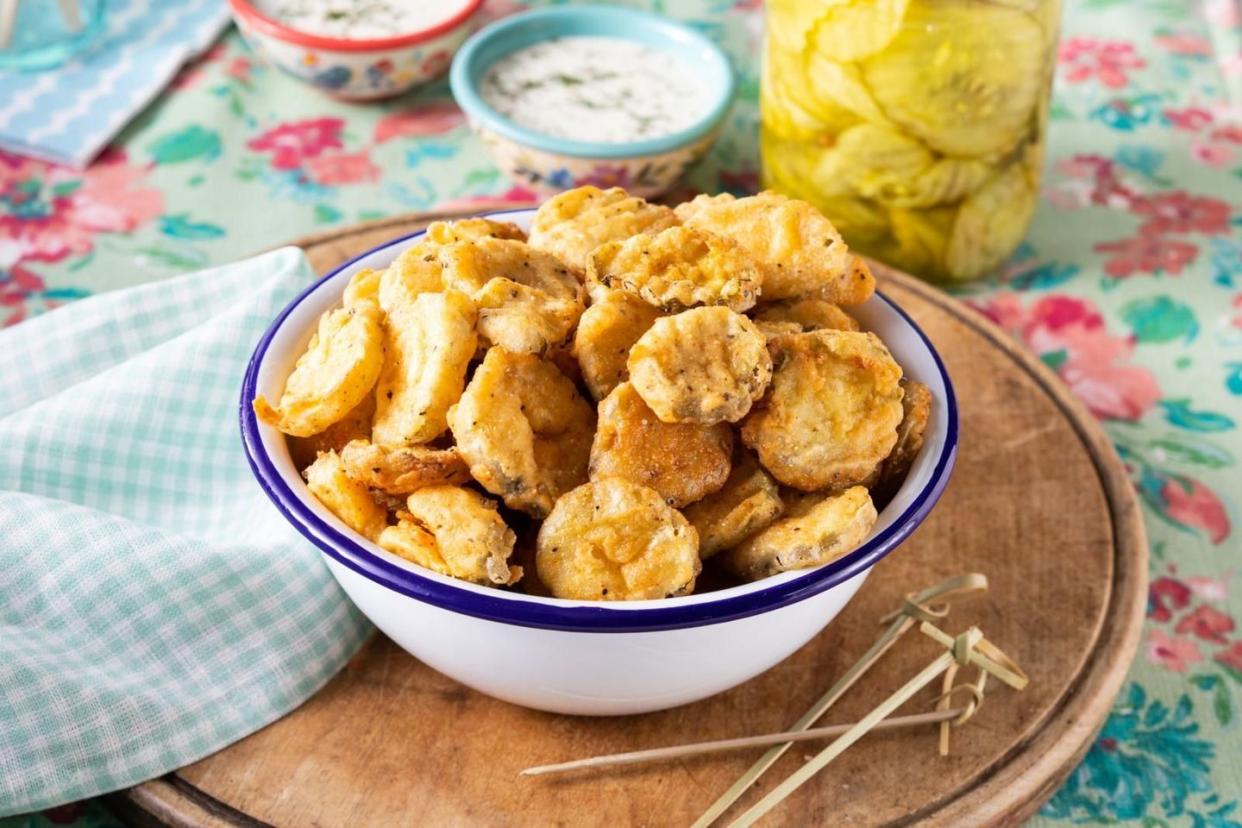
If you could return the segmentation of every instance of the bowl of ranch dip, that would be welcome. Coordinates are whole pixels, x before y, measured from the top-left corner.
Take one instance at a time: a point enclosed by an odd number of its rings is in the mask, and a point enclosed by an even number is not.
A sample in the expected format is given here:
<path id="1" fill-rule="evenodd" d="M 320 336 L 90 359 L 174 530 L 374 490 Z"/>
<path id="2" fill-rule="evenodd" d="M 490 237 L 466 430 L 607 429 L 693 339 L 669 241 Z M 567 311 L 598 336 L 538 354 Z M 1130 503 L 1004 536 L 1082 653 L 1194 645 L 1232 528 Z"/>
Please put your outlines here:
<path id="1" fill-rule="evenodd" d="M 454 96 L 501 168 L 522 185 L 546 192 L 586 185 L 621 186 L 638 195 L 653 196 L 670 189 L 689 165 L 701 157 L 713 141 L 734 97 L 735 79 L 727 57 L 715 44 L 690 28 L 658 15 L 617 7 L 575 6 L 546 9 L 512 16 L 487 27 L 470 38 L 454 58 L 450 81 Z"/>
<path id="2" fill-rule="evenodd" d="M 268 62 L 333 97 L 351 100 L 370 100 L 393 96 L 445 74 L 455 53 L 468 36 L 482 0 L 248 0 L 228 0 L 238 27 L 255 52 Z"/>

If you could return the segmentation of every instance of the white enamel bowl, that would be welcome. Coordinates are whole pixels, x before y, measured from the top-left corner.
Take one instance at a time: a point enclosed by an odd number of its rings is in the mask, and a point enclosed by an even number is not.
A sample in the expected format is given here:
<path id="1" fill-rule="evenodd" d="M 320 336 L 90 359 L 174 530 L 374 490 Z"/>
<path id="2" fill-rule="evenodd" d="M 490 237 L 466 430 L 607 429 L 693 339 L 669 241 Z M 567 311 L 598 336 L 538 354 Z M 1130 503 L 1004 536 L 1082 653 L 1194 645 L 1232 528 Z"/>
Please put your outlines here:
<path id="1" fill-rule="evenodd" d="M 870 537 L 855 551 L 819 568 L 786 573 L 749 585 L 664 600 L 598 603 L 544 598 L 479 586 L 439 575 L 392 555 L 352 531 L 311 496 L 293 464 L 282 434 L 255 419 L 250 403 L 258 392 L 275 399 L 322 312 L 338 304 L 346 283 L 359 268 L 384 268 L 421 233 L 389 242 L 345 264 L 307 289 L 278 316 L 256 347 L 244 379 L 239 409 L 244 448 L 260 485 L 287 519 L 322 551 L 327 566 L 353 601 L 383 632 L 424 663 L 477 690 L 522 706 L 569 714 L 614 715 L 659 710 L 691 702 L 728 689 L 774 666 L 820 632 L 854 595 L 875 563 L 898 546 L 928 514 L 947 482 L 956 455 L 957 415 L 952 388 L 940 358 L 917 326 L 882 294 L 851 310 L 866 329 L 879 333 L 907 374 L 930 387 L 934 405 L 923 450 L 895 498 L 884 508 Z M 497 214 L 528 227 L 533 210 Z"/>

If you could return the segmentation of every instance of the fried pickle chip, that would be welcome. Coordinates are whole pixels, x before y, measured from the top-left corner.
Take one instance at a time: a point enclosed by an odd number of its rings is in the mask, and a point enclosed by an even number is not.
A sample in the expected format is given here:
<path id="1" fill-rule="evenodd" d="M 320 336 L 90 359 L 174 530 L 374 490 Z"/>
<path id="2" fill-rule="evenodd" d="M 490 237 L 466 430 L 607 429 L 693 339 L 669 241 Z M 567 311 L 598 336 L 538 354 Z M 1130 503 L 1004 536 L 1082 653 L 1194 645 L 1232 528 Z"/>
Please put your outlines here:
<path id="1" fill-rule="evenodd" d="M 804 332 L 802 326 L 795 322 L 789 321 L 779 321 L 755 319 L 754 323 L 767 340 L 771 340 L 776 337 L 784 334 L 799 333 Z"/>
<path id="2" fill-rule="evenodd" d="M 876 490 L 891 494 L 902 483 L 922 448 L 932 405 L 932 396 L 929 388 L 922 383 L 903 378 L 900 382 L 905 392 L 902 399 L 903 417 L 897 429 L 897 440 L 893 449 L 880 467 L 875 484 Z"/>
<path id="3" fill-rule="evenodd" d="M 343 298 L 343 305 L 347 308 L 354 307 L 363 302 L 378 302 L 378 291 L 383 272 L 368 268 L 364 268 L 352 276 L 344 291 Z"/>
<path id="4" fill-rule="evenodd" d="M 552 363 L 529 354 L 514 353 L 493 346 L 474 373 L 459 402 L 448 411 L 448 421 L 462 457 L 468 462 L 472 476 L 488 491 L 502 497 L 507 506 L 541 518 L 548 513 L 558 496 L 586 480 L 596 414 L 570 381 Z"/>
<path id="5" fill-rule="evenodd" d="M 377 408 L 372 431 L 372 443 L 394 446 L 425 443 L 445 431 L 447 410 L 461 395 L 468 366 L 476 347 L 475 321 L 476 309 L 470 298 L 458 291 L 448 290 L 440 293 L 423 293 L 412 296 L 400 295 L 396 304 L 388 306 L 384 337 L 384 367 L 376 387 Z"/>
<path id="6" fill-rule="evenodd" d="M 821 330 L 776 337 L 772 342 L 776 366 L 769 395 L 742 425 L 742 441 L 758 453 L 761 464 L 781 483 L 807 492 L 847 486 L 867 480 L 893 448 L 902 416 L 901 369 L 875 334 L 846 331 Z"/>
<path id="7" fill-rule="evenodd" d="M 602 400 L 619 384 L 628 378 L 627 360 L 632 346 L 662 314 L 660 310 L 631 293 L 623 291 L 609 291 L 602 299 L 588 307 L 580 318 L 573 342 L 573 347 L 584 382 L 596 400 Z"/>
<path id="8" fill-rule="evenodd" d="M 541 354 L 565 339 L 576 324 L 584 306 L 583 289 L 578 280 L 560 260 L 521 241 L 493 238 L 451 244 L 441 249 L 439 256 L 446 286 L 470 294 L 478 310 L 477 330 L 488 342 L 514 352 Z"/>
<path id="9" fill-rule="evenodd" d="M 375 445 L 364 439 L 350 441 L 340 452 L 341 460 L 350 477 L 371 487 L 392 495 L 406 495 L 428 486 L 466 483 L 470 478 L 468 467 L 455 448 L 439 449 L 426 446 L 387 446 Z"/>
<path id="10" fill-rule="evenodd" d="M 552 348 L 544 357 L 556 366 L 565 377 L 576 384 L 581 384 L 583 380 L 582 372 L 573 351 L 573 341 L 571 340 Z"/>
<path id="11" fill-rule="evenodd" d="M 387 511 L 375 499 L 366 485 L 351 478 L 347 473 L 340 457 L 333 450 L 321 454 L 304 472 L 309 491 L 327 508 L 350 528 L 371 540 L 375 540 L 385 528 L 387 523 Z"/>
<path id="12" fill-rule="evenodd" d="M 262 394 L 252 402 L 257 417 L 288 435 L 306 437 L 323 431 L 349 414 L 373 388 L 383 363 L 381 313 L 374 303 L 364 302 L 357 306 L 328 311 L 320 318 L 317 330 L 304 353 L 300 356 L 287 380 L 278 403 L 273 407 Z"/>
<path id="13" fill-rule="evenodd" d="M 826 329 L 858 331 L 860 327 L 858 322 L 835 304 L 817 297 L 808 297 L 800 299 L 788 300 L 761 305 L 753 315 L 756 323 L 791 323 L 797 327 L 786 332 L 796 332 Z"/>
<path id="14" fill-rule="evenodd" d="M 679 512 L 667 505 L 656 491 L 620 478 L 605 478 L 584 484 L 560 497 L 540 529 L 537 542 L 537 568 L 540 579 L 557 598 L 584 600 L 644 600 L 689 594 L 701 569 L 696 532 Z"/>
<path id="15" fill-rule="evenodd" d="M 522 577 L 522 567 L 508 565 L 515 541 L 515 535 L 497 511 L 496 504 L 471 490 L 451 485 L 423 487 L 410 495 L 406 504 L 407 511 L 398 513 L 398 524 L 386 528 L 378 537 L 378 544 L 392 553 L 436 572 L 483 585 L 511 585 Z"/>
<path id="16" fill-rule="evenodd" d="M 362 439 L 369 439 L 376 403 L 374 394 L 368 393 L 345 417 L 318 433 L 305 437 L 286 437 L 290 455 L 296 468 L 303 470 L 313 462 L 321 452 L 335 451 L 339 453 L 351 440 Z"/>
<path id="17" fill-rule="evenodd" d="M 723 307 L 701 307 L 658 319 L 630 350 L 627 365 L 631 382 L 646 404 L 666 423 L 695 422 L 709 425 L 740 420 L 763 394 L 771 378 L 772 363 L 763 333 L 747 317 Z"/>
<path id="18" fill-rule="evenodd" d="M 405 249 L 381 274 L 377 291 L 377 298 L 382 308 L 387 312 L 391 307 L 410 303 L 418 294 L 440 292 L 444 286 L 442 275 L 443 268 L 438 257 L 439 246 L 422 242 Z"/>
<path id="19" fill-rule="evenodd" d="M 866 487 L 854 486 L 837 495 L 799 498 L 789 505 L 787 515 L 720 556 L 721 562 L 729 571 L 747 580 L 756 580 L 786 571 L 818 566 L 838 558 L 854 549 L 868 536 L 878 516 Z"/>
<path id="20" fill-rule="evenodd" d="M 526 236 L 519 226 L 509 222 L 499 222 L 484 218 L 469 218 L 451 222 L 437 221 L 430 224 L 416 243 L 405 249 L 380 277 L 379 293 L 382 298 L 402 291 L 409 297 L 425 292 L 437 292 L 445 287 L 439 255 L 442 248 L 452 244 L 488 238 L 508 239 L 524 241 Z M 381 306 L 386 308 L 394 300 L 381 298 Z"/>
<path id="21" fill-rule="evenodd" d="M 722 488 L 712 496 L 690 505 L 683 510 L 685 517 L 698 532 L 700 556 L 704 559 L 735 546 L 751 535 L 765 528 L 781 515 L 784 509 L 777 484 L 758 464 L 749 452 L 740 449 L 736 454 L 732 470 Z"/>
<path id="22" fill-rule="evenodd" d="M 593 186 L 583 186 L 559 194 L 544 202 L 533 217 L 529 244 L 556 256 L 580 274 L 586 272 L 589 254 L 598 246 L 607 242 L 625 239 L 640 233 L 655 232 L 677 224 L 673 211 L 665 206 L 650 203 L 639 197 L 630 195 L 617 186 L 604 191 Z"/>
<path id="23" fill-rule="evenodd" d="M 769 300 L 815 294 L 839 304 L 852 305 L 865 301 L 874 290 L 874 280 L 858 279 L 850 270 L 850 256 L 846 244 L 831 223 L 810 204 L 766 190 L 758 195 L 737 199 L 729 195 L 701 196 L 676 207 L 676 214 L 685 224 L 731 238 L 754 259 L 762 275 L 762 296 Z"/>
<path id="24" fill-rule="evenodd" d="M 591 478 L 620 477 L 653 489 L 671 505 L 680 508 L 716 491 L 723 485 L 729 473 L 733 439 L 732 430 L 725 424 L 663 423 L 643 401 L 630 383 L 624 382 L 616 387 L 599 405 L 597 428 L 591 450 L 589 472 Z"/>
<path id="25" fill-rule="evenodd" d="M 588 277 L 612 288 L 636 293 L 649 303 L 666 310 L 678 310 L 701 305 L 722 305 L 738 312 L 745 311 L 754 305 L 761 285 L 761 275 L 748 255 L 729 239 L 691 227 L 676 226 L 651 234 L 639 234 L 624 240 L 605 243 L 595 249 L 588 259 Z"/>
<path id="26" fill-rule="evenodd" d="M 511 222 L 503 222 L 481 217 L 473 217 L 449 222 L 439 221 L 433 222 L 428 226 L 420 243 L 429 243 L 441 246 L 467 241 L 490 238 L 525 241 L 527 237 L 524 231 L 517 225 Z"/>

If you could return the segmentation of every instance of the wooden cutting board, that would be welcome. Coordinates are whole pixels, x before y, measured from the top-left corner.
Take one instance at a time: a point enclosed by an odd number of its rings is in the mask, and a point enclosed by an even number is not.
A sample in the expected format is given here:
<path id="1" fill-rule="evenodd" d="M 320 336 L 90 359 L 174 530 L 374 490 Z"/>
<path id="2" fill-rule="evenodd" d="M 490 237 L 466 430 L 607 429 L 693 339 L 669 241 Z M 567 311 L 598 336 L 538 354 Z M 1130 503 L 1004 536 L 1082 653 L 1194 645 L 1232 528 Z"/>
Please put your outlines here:
<path id="1" fill-rule="evenodd" d="M 974 720 L 954 734 L 952 756 L 938 758 L 934 728 L 868 736 L 768 817 L 766 825 L 1016 825 L 1039 807 L 1080 760 L 1108 713 L 1138 643 L 1146 598 L 1147 550 L 1139 509 L 1121 464 L 1099 426 L 1052 373 L 976 312 L 909 276 L 875 265 L 881 288 L 915 318 L 942 353 L 957 390 L 961 412 L 961 449 L 956 471 L 940 505 L 905 545 L 881 563 L 855 599 L 823 633 L 765 675 L 711 699 L 666 712 L 613 719 L 575 718 L 525 710 L 478 694 L 431 670 L 378 634 L 326 687 L 297 711 L 223 751 L 113 799 L 133 816 L 176 826 L 559 825 L 687 825 L 755 759 L 755 751 L 562 778 L 521 778 L 522 767 L 589 755 L 780 730 L 791 724 L 878 635 L 877 620 L 910 591 L 958 573 L 980 570 L 992 581 L 987 595 L 957 605 L 945 628 L 954 633 L 976 623 L 1027 670 L 1033 681 L 1024 693 L 995 688 Z M 934 645 L 913 633 L 832 710 L 826 722 L 851 722 L 936 655 Z M 394 236 L 420 228 L 434 216 L 408 216 L 299 240 L 320 273 Z M 743 802 L 752 802 L 822 745 L 809 742 L 790 752 Z M 930 689 L 909 710 L 930 708 Z"/>

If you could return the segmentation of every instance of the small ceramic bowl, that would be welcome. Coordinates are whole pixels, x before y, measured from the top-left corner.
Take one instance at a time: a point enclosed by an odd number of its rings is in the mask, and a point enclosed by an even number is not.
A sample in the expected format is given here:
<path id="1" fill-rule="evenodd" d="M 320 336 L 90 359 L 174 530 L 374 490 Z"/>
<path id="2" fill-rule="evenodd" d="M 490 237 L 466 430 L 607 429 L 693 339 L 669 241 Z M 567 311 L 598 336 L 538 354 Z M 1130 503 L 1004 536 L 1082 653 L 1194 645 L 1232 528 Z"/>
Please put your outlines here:
<path id="1" fill-rule="evenodd" d="M 347 282 L 362 268 L 382 269 L 419 238 L 421 233 L 386 243 L 349 262 L 308 288 L 282 311 L 256 346 L 244 378 L 239 409 L 244 450 L 261 487 L 294 527 L 322 551 L 324 561 L 350 598 L 382 631 L 410 653 L 441 672 L 480 691 L 523 706 L 561 713 L 603 715 L 653 711 L 688 703 L 728 689 L 774 666 L 820 632 L 853 596 L 876 563 L 898 546 L 928 515 L 946 485 L 956 456 L 958 421 L 954 393 L 942 361 L 924 334 L 900 308 L 880 293 L 852 311 L 864 328 L 880 335 L 909 376 L 929 386 L 934 403 L 922 450 L 894 499 L 883 509 L 870 536 L 855 550 L 819 568 L 784 573 L 754 583 L 677 598 L 621 602 L 570 601 L 480 586 L 437 574 L 387 552 L 348 528 L 311 495 L 293 463 L 283 434 L 256 419 L 250 403 L 258 393 L 276 399 L 323 312 L 338 305 Z M 534 211 L 524 209 L 495 215 L 527 228 Z"/>
<path id="2" fill-rule="evenodd" d="M 268 62 L 335 98 L 362 101 L 391 97 L 443 75 L 448 69 L 454 54 L 470 33 L 472 20 L 483 0 L 468 0 L 458 13 L 432 27 L 378 39 L 350 39 L 324 36 L 297 30 L 263 14 L 248 0 L 229 0 L 233 18 L 251 48 Z"/>
<path id="3" fill-rule="evenodd" d="M 514 15 L 484 28 L 468 40 L 454 59 L 450 77 L 452 93 L 500 168 L 520 184 L 545 193 L 591 184 L 602 187 L 621 186 L 637 196 L 652 197 L 671 189 L 689 165 L 701 158 L 713 141 L 734 98 L 735 79 L 727 56 L 711 41 L 687 27 L 658 15 L 622 8 L 594 6 L 566 6 Z M 547 135 L 516 124 L 489 106 L 478 92 L 482 78 L 496 61 L 512 52 L 546 40 L 566 36 L 604 36 L 629 39 L 676 55 L 695 70 L 711 101 L 705 115 L 694 125 L 663 137 L 623 143 L 578 141 Z"/>

